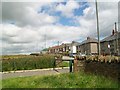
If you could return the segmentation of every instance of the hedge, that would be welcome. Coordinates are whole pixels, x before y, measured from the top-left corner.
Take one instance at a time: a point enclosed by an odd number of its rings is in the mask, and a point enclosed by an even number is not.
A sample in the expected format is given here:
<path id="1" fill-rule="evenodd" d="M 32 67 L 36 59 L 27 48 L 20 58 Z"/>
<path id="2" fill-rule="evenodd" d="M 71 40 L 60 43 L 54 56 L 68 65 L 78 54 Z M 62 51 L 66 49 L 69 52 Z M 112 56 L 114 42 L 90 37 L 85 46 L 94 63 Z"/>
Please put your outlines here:
<path id="1" fill-rule="evenodd" d="M 38 69 L 47 68 L 52 68 L 54 64 L 54 56 L 52 55 L 46 55 L 42 56 L 29 56 L 16 58 L 4 60 L 2 60 L 2 71 L 8 71 L 23 70 Z"/>

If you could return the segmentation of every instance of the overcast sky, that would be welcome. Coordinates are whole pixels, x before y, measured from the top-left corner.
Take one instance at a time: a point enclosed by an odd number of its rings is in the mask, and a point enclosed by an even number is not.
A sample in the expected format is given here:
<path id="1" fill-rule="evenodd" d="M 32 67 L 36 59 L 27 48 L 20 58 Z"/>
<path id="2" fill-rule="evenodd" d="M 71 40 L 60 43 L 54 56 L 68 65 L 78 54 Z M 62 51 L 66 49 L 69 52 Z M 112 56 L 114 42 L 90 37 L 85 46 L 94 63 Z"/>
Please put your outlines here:
<path id="1" fill-rule="evenodd" d="M 40 51 L 41 49 L 45 48 L 45 35 L 46 37 L 46 46 L 49 47 L 57 44 L 58 40 L 61 43 L 67 43 L 72 41 L 76 41 L 80 42 L 86 39 L 87 35 L 88 36 L 96 38 L 97 37 L 96 22 L 95 2 L 77 2 L 73 0 L 68 0 L 65 2 L 2 2 L 2 8 L 1 13 L 2 11 L 2 16 L 0 16 L 2 21 L 1 26 L 2 24 L 2 37 L 0 41 L 1 41 L 2 45 L 0 48 L 2 48 L 2 53 L 5 54 L 18 54 L 36 52 Z M 99 2 L 98 5 L 99 18 L 100 28 L 100 35 L 101 39 L 111 34 L 112 30 L 113 28 L 114 30 L 114 23 L 119 21 L 118 20 L 118 3 L 116 2 Z"/>

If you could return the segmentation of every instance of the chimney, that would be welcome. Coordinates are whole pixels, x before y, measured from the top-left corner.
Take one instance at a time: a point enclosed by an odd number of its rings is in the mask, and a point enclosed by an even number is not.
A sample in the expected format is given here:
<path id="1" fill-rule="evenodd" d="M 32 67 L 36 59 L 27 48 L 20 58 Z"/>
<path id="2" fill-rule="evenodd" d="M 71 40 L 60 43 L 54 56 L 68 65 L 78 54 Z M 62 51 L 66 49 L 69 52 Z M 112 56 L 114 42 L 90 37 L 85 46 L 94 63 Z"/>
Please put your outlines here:
<path id="1" fill-rule="evenodd" d="M 72 41 L 72 43 L 75 43 L 75 41 Z"/>
<path id="2" fill-rule="evenodd" d="M 112 35 L 116 34 L 115 33 L 114 28 L 112 31 Z"/>
<path id="3" fill-rule="evenodd" d="M 91 38 L 89 37 L 87 37 L 87 40 Z"/>

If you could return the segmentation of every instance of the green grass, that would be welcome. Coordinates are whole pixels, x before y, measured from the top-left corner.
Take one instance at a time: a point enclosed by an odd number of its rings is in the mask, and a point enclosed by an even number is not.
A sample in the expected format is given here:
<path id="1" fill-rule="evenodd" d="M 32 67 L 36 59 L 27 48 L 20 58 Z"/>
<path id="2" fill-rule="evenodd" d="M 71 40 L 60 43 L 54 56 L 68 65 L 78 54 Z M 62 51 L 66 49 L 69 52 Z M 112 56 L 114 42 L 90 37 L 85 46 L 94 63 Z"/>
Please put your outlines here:
<path id="1" fill-rule="evenodd" d="M 0 78 L 0 90 L 1 90 L 2 86 L 2 80 Z M 1 78 L 2 78 L 2 77 L 1 76 Z"/>
<path id="2" fill-rule="evenodd" d="M 69 62 L 64 61 L 57 66 L 58 67 L 69 67 Z"/>
<path id="3" fill-rule="evenodd" d="M 118 88 L 118 84 L 117 81 L 114 81 L 110 79 L 108 79 L 102 76 L 96 76 L 91 74 L 87 75 L 87 74 L 80 72 L 82 73 L 78 72 L 80 73 L 74 73 L 62 74 L 58 75 L 44 76 L 39 76 L 23 77 L 15 78 L 7 79 L 3 80 L 2 83 L 3 88 Z"/>

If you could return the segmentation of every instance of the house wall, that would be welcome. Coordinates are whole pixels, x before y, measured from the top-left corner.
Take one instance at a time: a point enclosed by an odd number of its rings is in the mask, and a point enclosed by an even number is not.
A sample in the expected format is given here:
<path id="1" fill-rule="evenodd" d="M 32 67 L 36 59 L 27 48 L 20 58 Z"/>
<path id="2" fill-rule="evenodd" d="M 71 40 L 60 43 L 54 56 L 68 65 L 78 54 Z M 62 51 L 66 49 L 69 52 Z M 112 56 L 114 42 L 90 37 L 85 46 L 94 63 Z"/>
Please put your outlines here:
<path id="1" fill-rule="evenodd" d="M 114 55 L 117 53 L 116 43 L 117 45 L 116 40 L 110 40 L 112 41 L 105 42 L 101 42 L 101 52 L 102 54 L 106 54 L 111 55 L 109 54 Z M 120 38 L 118 41 L 118 50 L 120 53 Z M 108 43 L 110 46 L 110 50 L 108 47 Z"/>
<path id="2" fill-rule="evenodd" d="M 79 51 L 81 54 L 85 54 L 85 45 L 83 44 L 79 46 Z"/>
<path id="3" fill-rule="evenodd" d="M 119 52 L 118 52 L 120 56 L 120 37 L 118 41 L 118 46 Z"/>
<path id="4" fill-rule="evenodd" d="M 99 43 L 102 45 L 100 45 L 101 49 L 101 54 L 105 55 L 106 54 L 110 54 L 110 49 L 108 49 L 108 46 L 109 42 L 103 42 Z"/>
<path id="5" fill-rule="evenodd" d="M 86 43 L 88 44 L 84 44 L 77 46 L 77 52 L 81 53 L 82 54 L 88 54 L 86 55 L 97 53 L 97 43 Z"/>
<path id="6" fill-rule="evenodd" d="M 87 55 L 91 54 L 91 43 L 87 43 L 86 46 L 85 50 Z"/>

